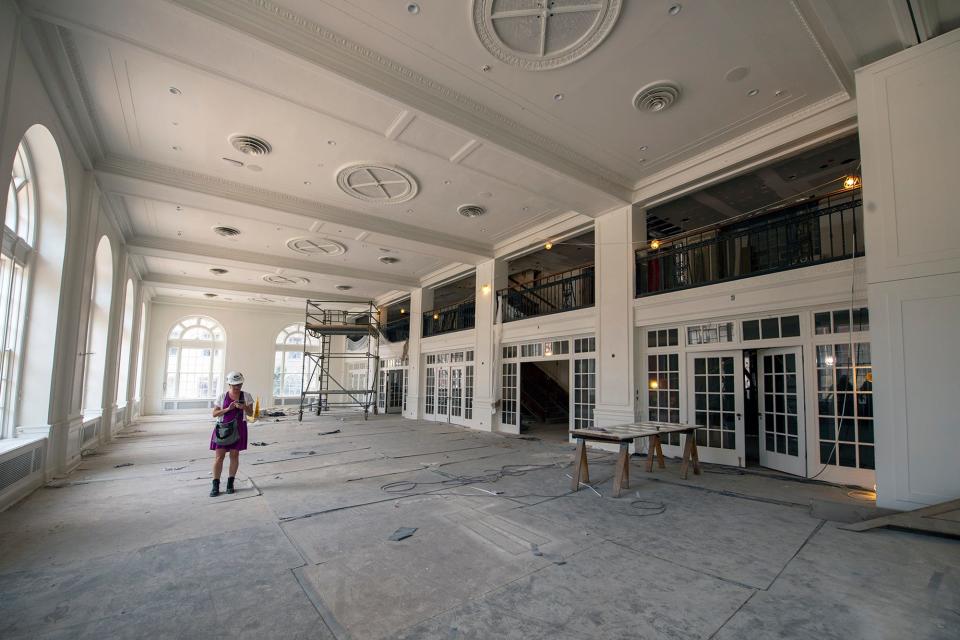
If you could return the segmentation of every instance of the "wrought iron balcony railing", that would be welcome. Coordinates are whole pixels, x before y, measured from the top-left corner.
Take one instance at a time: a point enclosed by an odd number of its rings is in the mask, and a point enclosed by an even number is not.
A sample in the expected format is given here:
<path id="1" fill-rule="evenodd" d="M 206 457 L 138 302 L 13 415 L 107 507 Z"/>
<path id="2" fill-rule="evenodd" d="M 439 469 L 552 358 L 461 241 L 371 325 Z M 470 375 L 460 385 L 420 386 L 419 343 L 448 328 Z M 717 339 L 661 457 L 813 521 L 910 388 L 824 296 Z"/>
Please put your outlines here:
<path id="1" fill-rule="evenodd" d="M 547 276 L 527 283 L 514 285 L 497 291 L 502 310 L 502 320 L 505 322 L 592 307 L 595 301 L 594 265 L 590 264 L 579 268 Z"/>
<path id="2" fill-rule="evenodd" d="M 403 342 L 409 338 L 409 333 L 410 323 L 409 316 L 405 316 L 382 324 L 381 331 L 385 339 L 390 342 Z"/>
<path id="3" fill-rule="evenodd" d="M 423 334 L 424 338 L 462 330 L 471 329 L 475 327 L 475 299 L 471 298 L 462 302 L 423 313 Z"/>
<path id="4" fill-rule="evenodd" d="M 825 263 L 864 255 L 862 202 L 860 190 L 833 195 L 811 202 L 729 224 L 663 240 L 657 250 L 646 248 L 636 251 L 636 297 L 642 297 Z"/>

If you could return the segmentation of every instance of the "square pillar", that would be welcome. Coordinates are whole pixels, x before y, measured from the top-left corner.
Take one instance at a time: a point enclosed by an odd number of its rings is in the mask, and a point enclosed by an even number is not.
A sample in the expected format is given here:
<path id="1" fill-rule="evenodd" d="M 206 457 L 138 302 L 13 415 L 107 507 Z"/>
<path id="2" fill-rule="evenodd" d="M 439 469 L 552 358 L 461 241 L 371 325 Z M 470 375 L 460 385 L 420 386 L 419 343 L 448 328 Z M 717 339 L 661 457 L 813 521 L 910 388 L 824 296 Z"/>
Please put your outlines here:
<path id="1" fill-rule="evenodd" d="M 410 327 L 407 351 L 408 355 L 407 406 L 404 417 L 411 419 L 419 419 L 423 417 L 423 397 L 424 379 L 421 349 L 423 321 L 423 312 L 433 308 L 433 293 L 432 289 L 419 288 L 411 291 L 410 308 L 406 310 L 410 317 Z"/>
<path id="2" fill-rule="evenodd" d="M 507 266 L 505 261 L 494 259 L 477 265 L 476 274 L 475 331 L 474 366 L 474 409 L 473 426 L 479 430 L 494 431 L 497 425 L 498 416 L 497 395 L 500 385 L 499 357 L 496 351 L 499 347 L 495 334 L 498 329 L 494 326 L 497 310 L 497 291 L 507 286 Z"/>
<path id="3" fill-rule="evenodd" d="M 635 367 L 633 314 L 635 258 L 633 241 L 636 235 L 645 236 L 644 212 L 638 207 L 633 205 L 610 212 L 596 219 L 595 229 L 596 244 L 595 258 L 597 333 L 597 400 L 594 416 L 596 426 L 607 426 L 635 422 L 636 394 L 634 387 L 634 371 Z"/>

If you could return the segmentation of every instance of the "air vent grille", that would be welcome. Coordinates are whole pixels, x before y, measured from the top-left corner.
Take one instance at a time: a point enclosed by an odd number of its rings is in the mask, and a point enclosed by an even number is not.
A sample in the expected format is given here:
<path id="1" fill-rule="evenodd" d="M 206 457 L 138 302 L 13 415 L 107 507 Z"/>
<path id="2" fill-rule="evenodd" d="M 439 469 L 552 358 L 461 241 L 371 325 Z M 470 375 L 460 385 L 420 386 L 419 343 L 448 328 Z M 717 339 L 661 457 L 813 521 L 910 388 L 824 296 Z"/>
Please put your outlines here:
<path id="1" fill-rule="evenodd" d="M 281 274 L 267 274 L 262 276 L 262 280 L 268 283 L 278 285 L 285 286 L 309 284 L 311 282 L 308 278 L 297 276 L 289 276 Z"/>
<path id="2" fill-rule="evenodd" d="M 379 262 L 389 265 L 399 262 L 398 258 L 390 256 L 383 256 L 378 258 Z"/>
<path id="3" fill-rule="evenodd" d="M 475 218 L 481 216 L 487 212 L 482 206 L 470 204 L 465 204 L 458 207 L 457 212 L 462 216 L 469 218 Z"/>
<path id="4" fill-rule="evenodd" d="M 272 152 L 272 146 L 265 140 L 256 136 L 235 134 L 229 137 L 229 141 L 234 148 L 244 154 L 254 156 L 265 156 Z"/>
<path id="5" fill-rule="evenodd" d="M 340 291 L 348 291 L 354 288 L 350 285 L 336 285 L 336 289 Z"/>
<path id="6" fill-rule="evenodd" d="M 295 252 L 312 256 L 330 257 L 344 254 L 347 250 L 345 246 L 337 242 L 327 238 L 317 237 L 299 237 L 287 240 L 287 247 Z"/>
<path id="7" fill-rule="evenodd" d="M 209 298 L 214 298 L 218 297 L 218 294 L 214 293 L 203 293 L 204 297 Z"/>
<path id="8" fill-rule="evenodd" d="M 221 236 L 228 237 L 235 237 L 241 234 L 240 230 L 232 227 L 224 226 L 217 226 L 213 228 L 215 233 Z"/>
<path id="9" fill-rule="evenodd" d="M 229 272 L 228 271 L 228 270 L 223 268 L 210 268 L 209 271 L 214 275 L 218 275 L 216 276 L 223 275 Z"/>
<path id="10" fill-rule="evenodd" d="M 665 83 L 655 83 L 643 88 L 634 96 L 633 103 L 635 108 L 644 112 L 658 113 L 667 109 L 675 103 L 680 98 L 680 91 L 679 87 L 672 83 L 667 82 Z"/>

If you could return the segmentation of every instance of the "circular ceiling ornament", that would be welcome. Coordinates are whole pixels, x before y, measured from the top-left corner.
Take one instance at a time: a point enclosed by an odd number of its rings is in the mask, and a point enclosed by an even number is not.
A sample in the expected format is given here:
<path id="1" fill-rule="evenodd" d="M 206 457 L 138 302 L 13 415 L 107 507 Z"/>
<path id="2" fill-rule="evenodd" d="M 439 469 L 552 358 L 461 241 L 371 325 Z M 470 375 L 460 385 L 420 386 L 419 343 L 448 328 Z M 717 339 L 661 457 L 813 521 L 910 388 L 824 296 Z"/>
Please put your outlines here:
<path id="1" fill-rule="evenodd" d="M 346 194 L 363 201 L 376 204 L 391 204 L 405 202 L 411 199 L 417 194 L 418 184 L 412 175 L 400 168 L 384 166 L 367 163 L 357 163 L 342 168 L 337 174 L 337 184 Z"/>
<path id="2" fill-rule="evenodd" d="M 274 300 L 269 298 L 263 297 L 252 297 L 248 299 L 251 302 L 262 304 L 271 304 L 275 302 Z"/>
<path id="3" fill-rule="evenodd" d="M 289 276 L 281 274 L 267 274 L 262 276 L 262 280 L 268 283 L 277 285 L 286 286 L 310 284 L 310 280 L 308 278 L 297 276 Z"/>
<path id="4" fill-rule="evenodd" d="M 575 62 L 588 54 L 606 39 L 616 22 L 621 8 L 622 0 L 563 1 L 553 0 L 474 0 L 473 9 L 474 29 L 483 46 L 493 55 L 505 63 L 530 71 L 539 71 L 553 69 Z"/>
<path id="5" fill-rule="evenodd" d="M 347 250 L 343 244 L 327 238 L 319 237 L 298 237 L 288 240 L 286 244 L 288 248 L 298 253 L 312 256 L 327 257 L 331 257 L 344 254 Z"/>

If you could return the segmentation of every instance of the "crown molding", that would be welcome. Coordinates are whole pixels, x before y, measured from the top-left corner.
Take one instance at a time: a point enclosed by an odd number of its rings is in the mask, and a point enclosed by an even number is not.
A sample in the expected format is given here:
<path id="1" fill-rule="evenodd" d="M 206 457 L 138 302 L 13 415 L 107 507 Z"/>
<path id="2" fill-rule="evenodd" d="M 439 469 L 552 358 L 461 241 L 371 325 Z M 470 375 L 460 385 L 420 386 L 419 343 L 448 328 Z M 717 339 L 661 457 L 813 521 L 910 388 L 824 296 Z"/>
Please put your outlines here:
<path id="1" fill-rule="evenodd" d="M 619 199 L 626 200 L 629 193 L 629 178 L 510 118 L 377 52 L 350 40 L 269 0 L 166 0 L 173 4 L 252 37 L 334 73 L 521 156 Z"/>
<path id="2" fill-rule="evenodd" d="M 264 208 L 278 210 L 313 219 L 380 234 L 403 238 L 421 245 L 420 252 L 429 255 L 437 255 L 440 247 L 447 249 L 446 255 L 459 254 L 459 258 L 472 261 L 488 259 L 493 255 L 488 246 L 466 241 L 460 238 L 385 218 L 341 208 L 275 191 L 259 188 L 190 170 L 123 156 L 110 155 L 94 163 L 94 167 L 98 174 L 114 175 L 196 192 Z"/>
<path id="3" fill-rule="evenodd" d="M 195 309 L 200 308 L 205 309 L 216 309 L 231 310 L 242 309 L 246 312 L 261 313 L 275 315 L 291 314 L 291 317 L 295 317 L 302 321 L 304 316 L 303 311 L 292 307 L 265 305 L 255 303 L 214 300 L 200 300 L 189 298 L 181 298 L 158 294 L 154 292 L 150 301 L 153 304 Z"/>
<path id="4" fill-rule="evenodd" d="M 127 251 L 133 255 L 180 260 L 196 263 L 210 264 L 215 263 L 240 269 L 261 269 L 265 271 L 280 269 L 287 269 L 319 276 L 335 277 L 387 285 L 393 288 L 411 288 L 419 286 L 418 280 L 414 278 L 348 267 L 336 264 L 270 255 L 185 241 L 145 236 L 134 236 L 127 243 Z"/>

